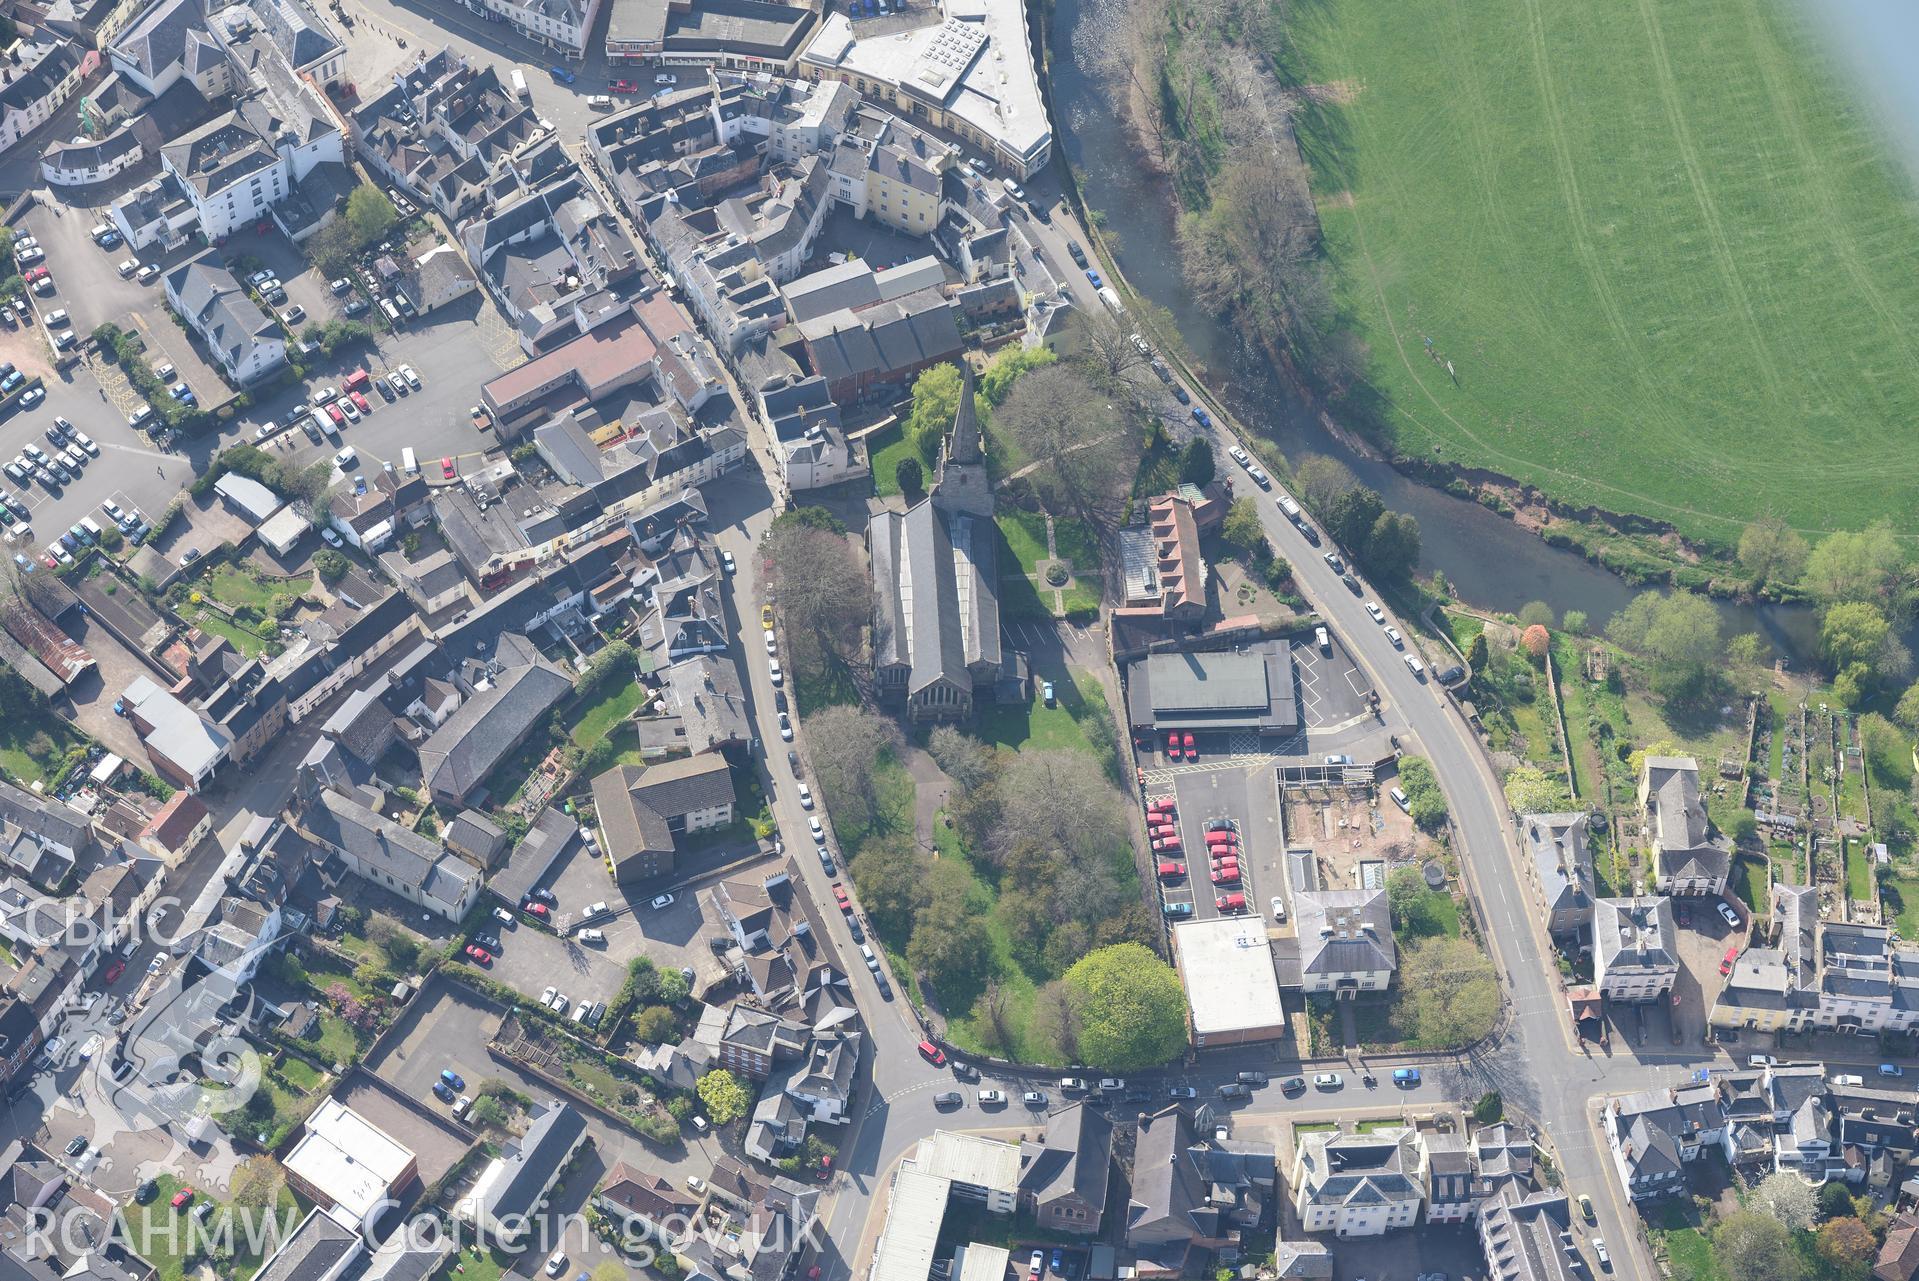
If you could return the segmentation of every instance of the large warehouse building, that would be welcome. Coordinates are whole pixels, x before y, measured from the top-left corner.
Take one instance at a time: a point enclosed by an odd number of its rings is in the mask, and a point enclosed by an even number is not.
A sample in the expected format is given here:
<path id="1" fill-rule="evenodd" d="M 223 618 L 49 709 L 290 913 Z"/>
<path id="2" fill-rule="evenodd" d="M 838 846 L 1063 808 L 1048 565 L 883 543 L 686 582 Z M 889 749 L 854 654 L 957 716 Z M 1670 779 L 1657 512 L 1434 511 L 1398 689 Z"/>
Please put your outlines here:
<path id="1" fill-rule="evenodd" d="M 1176 960 L 1187 995 L 1193 1045 L 1198 1048 L 1282 1039 L 1288 1031 L 1271 949 L 1262 918 L 1251 916 L 1187 922 L 1174 929 Z"/>
<path id="2" fill-rule="evenodd" d="M 1301 729 L 1291 648 L 1282 641 L 1247 652 L 1153 654 L 1129 667 L 1127 708 L 1131 731 L 1136 734 L 1153 731 L 1218 731 L 1264 735 L 1293 735 Z"/>

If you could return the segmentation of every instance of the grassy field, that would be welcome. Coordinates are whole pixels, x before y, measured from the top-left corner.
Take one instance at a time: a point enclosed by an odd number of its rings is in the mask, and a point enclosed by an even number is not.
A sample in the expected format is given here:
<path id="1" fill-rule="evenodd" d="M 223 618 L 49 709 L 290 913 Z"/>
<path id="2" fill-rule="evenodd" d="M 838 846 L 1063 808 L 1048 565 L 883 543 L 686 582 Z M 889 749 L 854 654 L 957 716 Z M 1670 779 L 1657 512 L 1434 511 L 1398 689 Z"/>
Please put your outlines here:
<path id="1" fill-rule="evenodd" d="M 896 424 L 868 438 L 869 457 L 875 492 L 880 498 L 901 494 L 895 475 L 898 463 L 908 457 L 920 458 L 906 439 L 900 426 Z M 930 473 L 922 458 L 922 471 Z"/>
<path id="2" fill-rule="evenodd" d="M 1530 0 L 1328 0 L 1292 10 L 1297 76 L 1322 87 L 1301 131 L 1342 302 L 1368 352 L 1365 380 L 1381 395 L 1381 414 L 1404 453 L 1495 469 L 1568 501 L 1669 519 L 1687 533 L 1727 539 L 1750 517 L 1772 511 L 1807 532 L 1889 518 L 1903 534 L 1919 530 L 1911 483 L 1869 484 L 1868 478 L 1914 474 L 1919 436 L 1896 426 L 1919 415 L 1919 276 L 1900 268 L 1919 233 L 1919 214 L 1865 113 L 1841 93 L 1842 72 L 1824 64 L 1798 8 L 1765 0 L 1704 0 L 1682 6 L 1623 0 L 1555 7 Z"/>
<path id="3" fill-rule="evenodd" d="M 84 737 L 66 721 L 49 710 L 33 717 L 13 717 L 0 727 L 0 768 L 10 778 L 24 786 L 47 781 L 58 768 L 67 752 L 85 741 Z"/>

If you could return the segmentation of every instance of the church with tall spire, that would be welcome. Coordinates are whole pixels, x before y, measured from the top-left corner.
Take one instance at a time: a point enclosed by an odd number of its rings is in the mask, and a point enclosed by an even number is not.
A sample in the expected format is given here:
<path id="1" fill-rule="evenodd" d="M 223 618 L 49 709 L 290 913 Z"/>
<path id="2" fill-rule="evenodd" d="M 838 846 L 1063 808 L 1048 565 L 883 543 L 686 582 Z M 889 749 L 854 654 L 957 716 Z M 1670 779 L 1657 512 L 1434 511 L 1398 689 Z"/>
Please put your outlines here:
<path id="1" fill-rule="evenodd" d="M 961 363 L 962 391 L 956 415 L 943 441 L 936 477 L 929 493 L 902 513 L 883 510 L 870 520 L 867 537 L 875 588 L 874 645 L 876 676 L 882 695 L 903 701 L 909 721 L 957 720 L 970 717 L 978 698 L 991 699 L 1005 667 L 999 620 L 997 561 L 998 533 L 971 368 Z"/>

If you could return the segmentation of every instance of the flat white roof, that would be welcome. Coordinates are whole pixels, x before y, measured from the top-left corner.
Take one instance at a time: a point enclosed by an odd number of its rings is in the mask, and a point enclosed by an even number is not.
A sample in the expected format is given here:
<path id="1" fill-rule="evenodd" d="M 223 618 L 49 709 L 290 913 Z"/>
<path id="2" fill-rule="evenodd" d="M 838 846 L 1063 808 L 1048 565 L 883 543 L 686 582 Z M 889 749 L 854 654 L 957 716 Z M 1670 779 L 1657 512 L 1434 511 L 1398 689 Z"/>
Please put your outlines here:
<path id="1" fill-rule="evenodd" d="M 939 104 L 989 138 L 1022 157 L 1030 157 L 1051 143 L 1051 129 L 1030 51 L 1022 0 L 944 0 L 945 21 L 906 32 L 861 39 L 844 12 L 827 15 L 802 55 L 802 61 L 888 82 Z"/>
<path id="2" fill-rule="evenodd" d="M 306 1123 L 306 1133 L 283 1162 L 286 1169 L 312 1188 L 330 1197 L 338 1208 L 362 1222 L 414 1161 L 414 1153 L 339 1101 L 329 1098 L 315 1110 Z"/>
<path id="3" fill-rule="evenodd" d="M 1017 1144 L 981 1136 L 940 1130 L 920 1142 L 916 1160 L 919 1168 L 969 1186 L 1010 1194 L 1018 1192 L 1019 1149 Z"/>
<path id="4" fill-rule="evenodd" d="M 1005 1281 L 1010 1258 L 1009 1248 L 973 1242 L 958 1247 L 954 1281 Z"/>
<path id="5" fill-rule="evenodd" d="M 1253 1029 L 1284 1027 L 1285 1020 L 1273 958 L 1262 917 L 1248 916 L 1182 923 L 1174 931 L 1176 954 L 1197 1038 Z"/>
<path id="6" fill-rule="evenodd" d="M 950 1180 L 927 1172 L 910 1160 L 902 1164 L 895 1177 L 884 1227 L 875 1253 L 868 1281 L 925 1281 L 930 1274 L 950 1188 Z"/>

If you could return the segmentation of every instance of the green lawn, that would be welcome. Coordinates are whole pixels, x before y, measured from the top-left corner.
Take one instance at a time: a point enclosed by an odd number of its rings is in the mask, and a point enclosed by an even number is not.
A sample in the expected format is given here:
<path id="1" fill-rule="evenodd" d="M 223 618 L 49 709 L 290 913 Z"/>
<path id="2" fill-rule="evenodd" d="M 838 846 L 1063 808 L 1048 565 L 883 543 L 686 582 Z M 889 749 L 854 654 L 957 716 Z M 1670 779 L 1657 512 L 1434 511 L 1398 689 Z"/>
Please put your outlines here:
<path id="1" fill-rule="evenodd" d="M 1674 1281 L 1726 1281 L 1725 1273 L 1715 1256 L 1709 1241 L 1697 1227 L 1698 1215 L 1692 1207 L 1669 1203 L 1659 1208 L 1651 1234 L 1655 1242 L 1666 1252 Z"/>
<path id="2" fill-rule="evenodd" d="M 1462 653 L 1467 651 L 1473 638 L 1484 632 L 1485 622 L 1478 617 L 1453 611 L 1441 611 L 1452 639 Z"/>
<path id="3" fill-rule="evenodd" d="M 583 706 L 576 716 L 570 732 L 573 743 L 583 747 L 598 742 L 639 707 L 645 694 L 644 688 L 635 681 L 620 682 L 609 678 L 591 701 Z"/>
<path id="4" fill-rule="evenodd" d="M 1919 877 L 1896 877 L 1885 883 L 1889 908 L 1893 906 L 1892 900 L 1896 895 L 1897 901 L 1896 925 L 1902 939 L 1911 940 L 1919 937 Z"/>
<path id="5" fill-rule="evenodd" d="M 1897 269 L 1919 237 L 1919 211 L 1842 69 L 1824 65 L 1808 8 L 1760 0 L 1542 5 L 1526 0 L 1332 0 L 1292 9 L 1284 26 L 1298 82 L 1325 87 L 1300 125 L 1341 304 L 1367 357 L 1363 376 L 1400 451 L 1511 474 L 1564 501 L 1670 519 L 1684 531 L 1729 540 L 1754 515 L 1768 511 L 1809 532 L 1888 518 L 1901 533 L 1919 529 L 1912 485 L 1861 482 L 1919 471 L 1919 435 L 1888 426 L 1919 418 L 1919 274 Z M 1456 383 L 1424 350 L 1425 340 L 1457 369 Z"/>
<path id="6" fill-rule="evenodd" d="M 125 1244 L 153 1265 L 160 1281 L 185 1281 L 188 1257 L 203 1253 L 232 1261 L 232 1275 L 239 1281 L 245 1281 L 258 1271 L 265 1255 L 249 1252 L 248 1226 L 236 1217 L 231 1221 L 231 1252 L 222 1248 L 222 1213 L 231 1207 L 227 1203 L 212 1201 L 218 1207 L 204 1227 L 190 1217 L 194 1207 L 209 1200 L 209 1194 L 197 1184 L 190 1185 L 169 1172 L 155 1176 L 156 1194 L 147 1205 L 125 1205 Z M 281 1187 L 274 1214 L 282 1229 L 278 1239 L 287 1237 L 307 1210 L 288 1188 Z M 176 1193 L 189 1185 L 196 1191 L 192 1202 L 175 1211 L 170 1203 Z M 263 1223 L 254 1238 L 265 1244 L 272 1239 Z"/>
<path id="7" fill-rule="evenodd" d="M 192 615 L 193 623 L 207 633 L 227 638 L 243 655 L 251 657 L 264 651 L 267 643 L 251 630 L 221 615 L 211 608 L 202 607 Z"/>
<path id="8" fill-rule="evenodd" d="M 1001 511 L 995 519 L 1004 537 L 1006 554 L 1001 560 L 1002 575 L 1010 575 L 1016 566 L 1020 572 L 1031 574 L 1039 560 L 1046 558 L 1045 516 L 1036 513 L 1014 509 Z"/>
<path id="9" fill-rule="evenodd" d="M 304 1060 L 289 1056 L 282 1063 L 279 1068 L 279 1073 L 290 1085 L 299 1090 L 310 1092 L 319 1086 L 324 1079 L 322 1074 Z"/>
<path id="10" fill-rule="evenodd" d="M 59 768 L 67 752 L 85 742 L 85 738 L 68 722 L 50 711 L 43 711 L 32 717 L 9 717 L 0 722 L 0 768 L 17 783 L 29 787 L 36 782 L 48 782 Z"/>
<path id="11" fill-rule="evenodd" d="M 1104 757 L 1111 751 L 1095 748 L 1084 722 L 1090 711 L 1106 708 L 1105 693 L 1093 675 L 1075 671 L 1070 682 L 1055 682 L 1056 706 L 1048 709 L 1038 697 L 1023 705 L 990 704 L 980 707 L 977 734 L 986 743 L 1021 750 L 1084 749 Z"/>
<path id="12" fill-rule="evenodd" d="M 1097 539 L 1089 525 L 1075 518 L 1067 517 L 1054 520 L 1054 543 L 1059 557 L 1073 563 L 1076 568 L 1084 572 L 1096 571 L 1100 558 Z"/>
<path id="13" fill-rule="evenodd" d="M 252 573 L 225 562 L 200 584 L 199 590 L 231 608 L 248 606 L 264 612 L 273 601 L 282 598 L 291 598 L 300 594 L 295 584 L 265 580 Z"/>
<path id="14" fill-rule="evenodd" d="M 1768 901 L 1768 888 L 1764 871 L 1764 864 L 1756 858 L 1741 857 L 1734 860 L 1729 883 L 1733 891 L 1748 907 L 1756 915 L 1762 912 Z"/>
<path id="15" fill-rule="evenodd" d="M 879 497 L 892 497 L 901 493 L 895 477 L 898 462 L 910 456 L 921 461 L 923 474 L 931 471 L 904 437 L 902 427 L 896 424 L 868 438 L 869 455 L 875 492 Z"/>
<path id="16" fill-rule="evenodd" d="M 1866 852 L 1864 843 L 1856 839 L 1848 838 L 1845 843 L 1847 888 L 1848 896 L 1855 901 L 1871 901 L 1873 894 L 1873 879 L 1869 856 Z"/>

